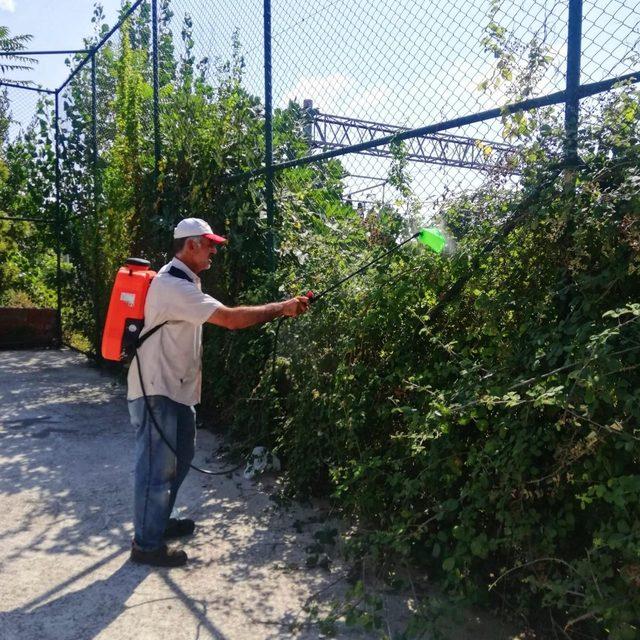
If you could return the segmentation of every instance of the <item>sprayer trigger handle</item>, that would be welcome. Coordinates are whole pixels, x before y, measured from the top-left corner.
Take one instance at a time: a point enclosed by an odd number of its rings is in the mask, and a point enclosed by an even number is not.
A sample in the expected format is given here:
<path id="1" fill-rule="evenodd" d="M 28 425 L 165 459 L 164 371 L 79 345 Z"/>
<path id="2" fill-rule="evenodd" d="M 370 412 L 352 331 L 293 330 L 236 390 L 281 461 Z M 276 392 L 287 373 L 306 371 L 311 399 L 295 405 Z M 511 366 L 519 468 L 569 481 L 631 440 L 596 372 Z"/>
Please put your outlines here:
<path id="1" fill-rule="evenodd" d="M 309 300 L 310 303 L 313 303 L 315 300 L 315 295 L 313 291 L 309 290 L 306 294 L 304 294 Z"/>

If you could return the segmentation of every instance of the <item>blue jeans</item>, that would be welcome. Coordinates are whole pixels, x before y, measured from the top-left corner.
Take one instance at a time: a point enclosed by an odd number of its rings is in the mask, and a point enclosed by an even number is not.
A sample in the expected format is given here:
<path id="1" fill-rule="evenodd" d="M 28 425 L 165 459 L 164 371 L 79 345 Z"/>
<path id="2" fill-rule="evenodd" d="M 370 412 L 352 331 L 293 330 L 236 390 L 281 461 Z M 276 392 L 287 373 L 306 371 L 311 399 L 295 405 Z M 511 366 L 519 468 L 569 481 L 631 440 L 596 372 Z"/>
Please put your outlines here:
<path id="1" fill-rule="evenodd" d="M 178 490 L 187 474 L 194 455 L 196 427 L 194 407 L 178 403 L 164 396 L 155 395 L 146 397 L 153 415 L 158 425 L 178 455 L 178 459 L 162 439 L 150 416 L 144 398 L 140 398 L 127 402 L 132 425 L 136 428 L 134 505 L 134 544 L 143 551 L 152 551 L 163 546 L 163 534 L 174 506 Z"/>

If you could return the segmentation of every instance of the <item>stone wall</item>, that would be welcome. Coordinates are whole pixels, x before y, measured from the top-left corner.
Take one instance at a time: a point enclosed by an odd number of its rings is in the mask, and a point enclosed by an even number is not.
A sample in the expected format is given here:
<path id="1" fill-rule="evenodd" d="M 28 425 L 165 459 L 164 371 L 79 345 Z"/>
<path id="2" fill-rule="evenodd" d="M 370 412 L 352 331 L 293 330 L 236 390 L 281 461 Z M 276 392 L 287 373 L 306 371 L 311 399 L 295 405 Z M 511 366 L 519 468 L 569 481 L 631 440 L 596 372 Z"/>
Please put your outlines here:
<path id="1" fill-rule="evenodd" d="M 58 341 L 56 309 L 22 308 L 12 308 L 0 307 L 0 349 L 42 348 L 59 346 Z"/>

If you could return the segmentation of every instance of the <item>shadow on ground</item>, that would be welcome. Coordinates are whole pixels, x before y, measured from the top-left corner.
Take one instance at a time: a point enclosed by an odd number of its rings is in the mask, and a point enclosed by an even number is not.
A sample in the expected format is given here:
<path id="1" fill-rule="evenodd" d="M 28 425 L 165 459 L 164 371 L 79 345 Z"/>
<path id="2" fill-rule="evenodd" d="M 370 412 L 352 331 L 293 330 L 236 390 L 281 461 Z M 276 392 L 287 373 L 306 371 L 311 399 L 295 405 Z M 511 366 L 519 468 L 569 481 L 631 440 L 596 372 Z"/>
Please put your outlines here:
<path id="1" fill-rule="evenodd" d="M 187 568 L 172 571 L 147 569 L 127 562 L 131 533 L 133 430 L 129 427 L 123 386 L 86 363 L 85 358 L 69 351 L 3 352 L 0 364 L 0 507 L 6 515 L 0 528 L 0 539 L 6 548 L 0 563 L 2 573 L 0 626 L 4 640 L 33 640 L 110 637 L 156 638 L 166 630 L 169 638 L 291 638 L 291 624 L 304 618 L 301 609 L 307 597 L 337 579 L 323 570 L 304 571 L 305 546 L 312 541 L 313 527 L 293 528 L 295 520 L 322 521 L 313 510 L 279 510 L 266 492 L 238 472 L 231 477 L 203 477 L 192 471 L 181 492 L 186 511 L 200 523 L 197 535 L 185 544 L 191 560 Z M 217 445 L 211 433 L 200 433 L 199 458 L 204 458 Z M 316 638 L 318 631 L 306 627 L 296 637 Z M 345 631 L 344 637 L 367 637 L 361 633 Z"/>

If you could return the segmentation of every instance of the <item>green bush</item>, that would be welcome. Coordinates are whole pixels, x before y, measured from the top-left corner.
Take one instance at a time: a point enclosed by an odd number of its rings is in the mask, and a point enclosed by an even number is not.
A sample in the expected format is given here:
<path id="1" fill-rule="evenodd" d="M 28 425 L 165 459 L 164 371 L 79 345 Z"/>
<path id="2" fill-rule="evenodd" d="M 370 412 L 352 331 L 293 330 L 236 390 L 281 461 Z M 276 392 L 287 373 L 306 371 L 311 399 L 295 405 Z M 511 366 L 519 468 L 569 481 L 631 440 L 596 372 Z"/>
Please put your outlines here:
<path id="1" fill-rule="evenodd" d="M 329 486 L 337 505 L 361 525 L 360 548 L 392 565 L 400 561 L 434 570 L 452 591 L 482 603 L 498 592 L 521 612 L 530 614 L 548 608 L 568 632 L 610 633 L 612 638 L 635 637 L 640 609 L 639 425 L 640 277 L 638 140 L 637 93 L 624 92 L 601 106 L 600 125 L 584 132 L 599 139 L 598 149 L 585 151 L 586 166 L 575 174 L 576 190 L 568 189 L 563 176 L 549 182 L 548 174 L 529 167 L 519 196 L 497 190 L 450 206 L 445 215 L 452 228 L 459 227 L 459 250 L 453 258 L 435 257 L 418 248 L 404 250 L 388 265 L 361 278 L 296 324 L 290 323 L 283 339 L 288 355 L 284 418 L 274 424 L 279 452 L 288 463 L 288 478 L 301 492 Z M 461 292 L 434 321 L 428 317 L 441 292 L 466 273 L 483 246 L 511 214 L 522 214 L 523 221 L 484 259 Z M 459 226 L 460 212 L 474 212 L 478 222 Z M 527 212 L 519 209 L 532 196 Z"/>

